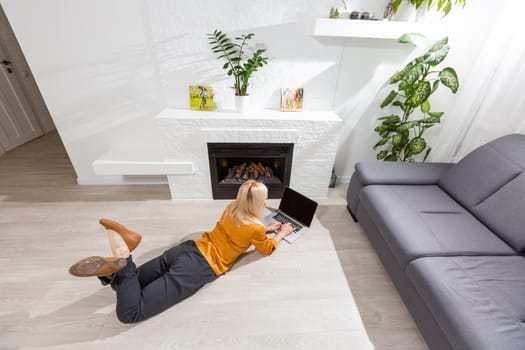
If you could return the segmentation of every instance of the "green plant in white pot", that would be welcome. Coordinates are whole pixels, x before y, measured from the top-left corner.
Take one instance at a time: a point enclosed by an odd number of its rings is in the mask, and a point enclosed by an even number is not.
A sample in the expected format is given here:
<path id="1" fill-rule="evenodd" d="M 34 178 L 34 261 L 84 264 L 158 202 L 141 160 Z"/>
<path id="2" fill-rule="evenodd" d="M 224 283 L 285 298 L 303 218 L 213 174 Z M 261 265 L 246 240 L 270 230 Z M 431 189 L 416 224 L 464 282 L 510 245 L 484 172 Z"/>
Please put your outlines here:
<path id="1" fill-rule="evenodd" d="M 247 101 L 237 98 L 248 96 L 248 87 L 253 73 L 268 63 L 268 57 L 263 56 L 265 49 L 258 49 L 253 52 L 250 58 L 246 53 L 248 41 L 254 37 L 254 33 L 244 34 L 238 37 L 233 40 L 224 33 L 216 29 L 212 34 L 208 34 L 209 43 L 212 47 L 212 51 L 218 55 L 217 59 L 221 59 L 226 61 L 222 68 L 226 70 L 228 75 L 234 77 L 234 83 L 233 88 L 235 92 L 237 110 L 242 113 L 246 107 L 246 102 L 238 102 L 241 101 Z"/>
<path id="2" fill-rule="evenodd" d="M 459 82 L 455 69 L 447 67 L 440 70 L 436 67 L 443 62 L 449 52 L 448 39 L 445 37 L 435 43 L 422 55 L 409 62 L 406 66 L 391 77 L 389 81 L 389 86 L 394 86 L 381 104 L 382 109 L 388 108 L 389 114 L 379 117 L 381 124 L 374 129 L 379 134 L 380 140 L 374 145 L 374 150 L 378 150 L 377 159 L 387 161 L 415 161 L 417 157 L 421 157 L 424 162 L 431 152 L 431 148 L 427 143 L 423 136 L 428 129 L 440 123 L 444 112 L 432 111 L 430 100 L 431 95 L 442 85 L 450 89 L 452 93 L 457 93 L 459 86 Z M 426 38 L 420 34 L 404 34 L 398 42 L 417 45 L 422 42 L 428 42 Z"/>
<path id="3" fill-rule="evenodd" d="M 393 0 L 393 12 L 397 13 L 400 6 L 404 4 L 406 5 L 415 6 L 416 9 L 419 9 L 422 5 L 426 7 L 427 11 L 431 10 L 435 6 L 438 12 L 443 12 L 444 17 L 451 11 L 454 6 L 464 7 L 466 3 L 466 0 Z"/>

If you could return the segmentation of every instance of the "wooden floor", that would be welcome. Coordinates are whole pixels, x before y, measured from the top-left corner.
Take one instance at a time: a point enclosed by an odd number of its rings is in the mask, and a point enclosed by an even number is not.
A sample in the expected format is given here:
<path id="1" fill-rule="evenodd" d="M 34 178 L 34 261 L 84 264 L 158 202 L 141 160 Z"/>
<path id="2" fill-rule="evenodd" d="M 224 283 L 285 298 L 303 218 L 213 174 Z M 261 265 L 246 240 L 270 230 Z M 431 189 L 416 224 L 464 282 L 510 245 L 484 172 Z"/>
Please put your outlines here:
<path id="1" fill-rule="evenodd" d="M 212 227 L 217 217 L 187 220 L 200 210 L 219 214 L 227 201 L 201 201 L 195 206 L 172 204 L 167 185 L 99 186 L 77 186 L 75 180 L 75 173 L 57 134 L 53 132 L 0 156 L 0 243 L 4 251 L 0 258 L 0 349 L 20 349 L 33 348 L 73 349 L 75 344 L 88 344 L 87 348 L 96 348 L 99 341 L 127 331 L 114 318 L 114 297 L 107 291 L 95 289 L 93 280 L 56 279 L 52 276 L 62 276 L 67 268 L 65 262 L 72 262 L 95 251 L 110 254 L 104 239 L 93 240 L 93 233 L 102 230 L 95 219 L 106 216 L 123 221 L 138 231 L 152 233 L 141 260 L 154 256 L 171 243 L 172 232 L 199 232 L 203 227 Z M 352 222 L 345 206 L 345 185 L 338 185 L 320 205 L 317 215 L 320 223 L 327 229 L 336 249 L 340 263 L 369 337 L 376 349 L 405 350 L 428 349 L 359 225 Z M 131 346 L 132 341 L 123 345 L 127 349 L 143 349 L 144 345 Z M 86 329 L 85 314 L 97 315 L 87 323 L 90 327 Z M 165 348 L 180 348 L 168 339 Z M 56 300 L 75 300 L 65 306 Z M 112 327 L 102 329 L 96 325 L 109 323 Z M 278 344 L 280 348 L 287 348 L 285 344 Z"/>

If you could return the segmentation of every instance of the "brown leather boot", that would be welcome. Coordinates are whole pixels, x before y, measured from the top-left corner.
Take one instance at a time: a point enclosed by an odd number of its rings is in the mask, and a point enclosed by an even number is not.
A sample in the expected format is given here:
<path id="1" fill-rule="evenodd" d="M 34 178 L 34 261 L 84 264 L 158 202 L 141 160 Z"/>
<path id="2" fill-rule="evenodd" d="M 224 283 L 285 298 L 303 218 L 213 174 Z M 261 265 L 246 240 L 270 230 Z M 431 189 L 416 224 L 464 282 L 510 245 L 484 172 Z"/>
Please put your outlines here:
<path id="1" fill-rule="evenodd" d="M 132 231 L 128 229 L 122 225 L 114 221 L 104 218 L 99 221 L 101 225 L 107 229 L 112 230 L 119 234 L 127 245 L 130 252 L 134 250 L 137 247 L 141 240 L 141 235 Z"/>
<path id="2" fill-rule="evenodd" d="M 80 277 L 103 276 L 107 276 L 119 271 L 124 268 L 127 264 L 126 259 L 122 258 L 117 258 L 113 257 L 109 258 L 97 256 L 94 256 L 82 259 L 74 264 L 69 268 L 69 273 L 74 276 Z"/>

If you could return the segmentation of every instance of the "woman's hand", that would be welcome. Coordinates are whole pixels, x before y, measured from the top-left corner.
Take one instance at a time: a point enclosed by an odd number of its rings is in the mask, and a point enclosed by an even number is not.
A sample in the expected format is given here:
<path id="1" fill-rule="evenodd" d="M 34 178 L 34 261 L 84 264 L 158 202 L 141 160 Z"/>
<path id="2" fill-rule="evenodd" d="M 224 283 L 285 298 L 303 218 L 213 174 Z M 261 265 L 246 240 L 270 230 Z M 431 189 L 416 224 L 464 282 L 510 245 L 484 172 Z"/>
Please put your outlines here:
<path id="1" fill-rule="evenodd" d="M 290 223 L 285 223 L 287 224 L 282 224 L 278 233 L 278 234 L 282 234 L 284 237 L 293 232 L 294 228 L 293 227 Z"/>
<path id="2" fill-rule="evenodd" d="M 275 236 L 272 238 L 278 242 L 288 235 L 294 231 L 292 230 L 294 230 L 292 225 L 288 223 L 284 224 L 282 224 L 279 231 L 276 236 Z"/>
<path id="3" fill-rule="evenodd" d="M 265 227 L 265 229 L 267 233 L 274 232 L 280 229 L 282 225 L 280 222 L 273 220 L 269 225 Z"/>

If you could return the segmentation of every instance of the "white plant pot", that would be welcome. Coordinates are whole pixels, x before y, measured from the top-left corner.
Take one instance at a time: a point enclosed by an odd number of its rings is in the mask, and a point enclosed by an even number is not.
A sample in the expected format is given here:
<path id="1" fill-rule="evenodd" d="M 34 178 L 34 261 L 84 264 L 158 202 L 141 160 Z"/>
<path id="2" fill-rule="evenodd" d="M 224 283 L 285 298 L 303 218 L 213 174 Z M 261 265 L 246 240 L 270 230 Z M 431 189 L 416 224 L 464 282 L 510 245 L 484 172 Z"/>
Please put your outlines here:
<path id="1" fill-rule="evenodd" d="M 399 7 L 393 18 L 395 21 L 414 22 L 415 22 L 416 18 L 416 10 L 415 5 L 407 4 L 403 4 L 399 6 Z"/>
<path id="2" fill-rule="evenodd" d="M 236 109 L 237 113 L 244 113 L 248 112 L 250 105 L 250 96 L 240 96 L 234 95 Z"/>

